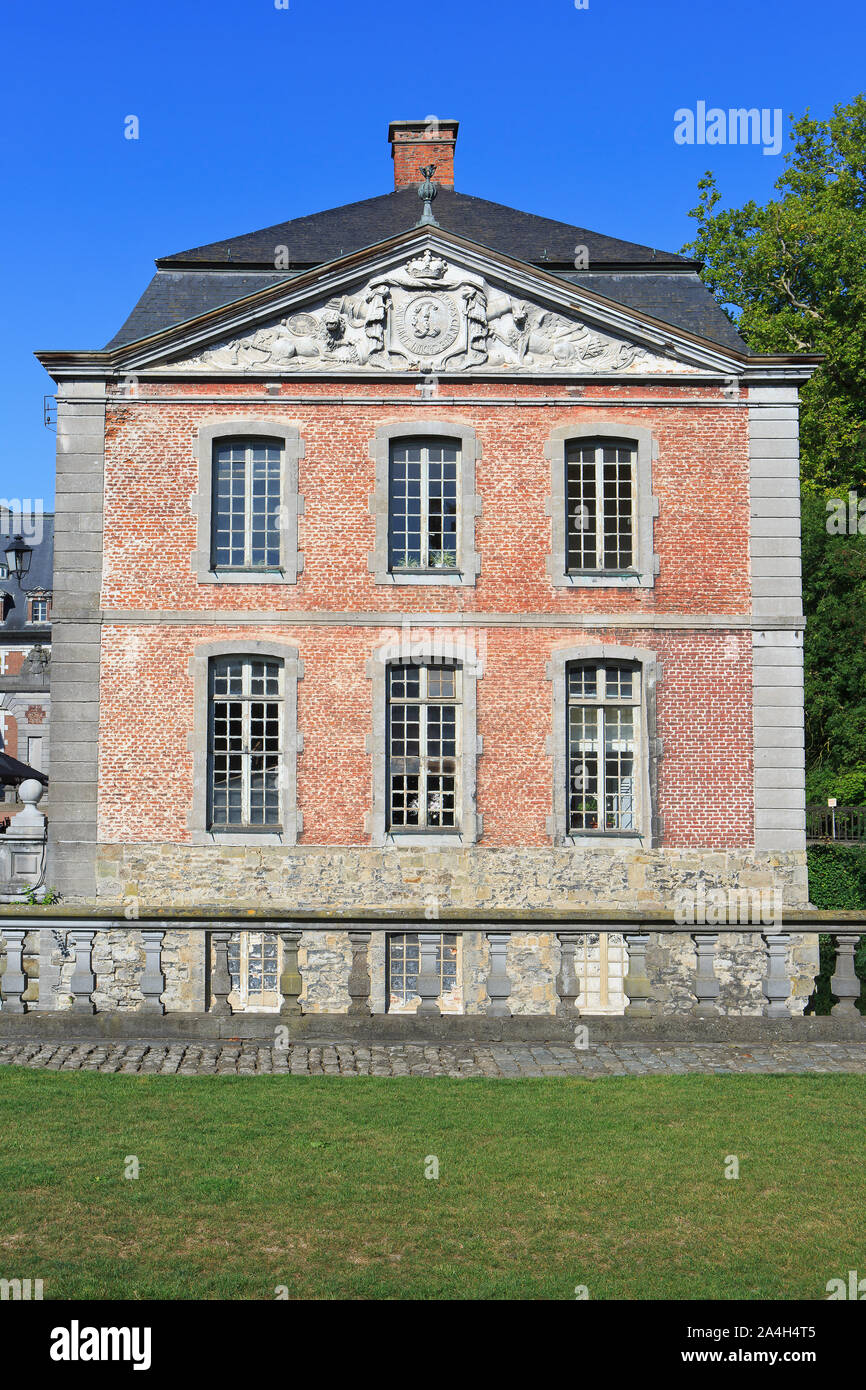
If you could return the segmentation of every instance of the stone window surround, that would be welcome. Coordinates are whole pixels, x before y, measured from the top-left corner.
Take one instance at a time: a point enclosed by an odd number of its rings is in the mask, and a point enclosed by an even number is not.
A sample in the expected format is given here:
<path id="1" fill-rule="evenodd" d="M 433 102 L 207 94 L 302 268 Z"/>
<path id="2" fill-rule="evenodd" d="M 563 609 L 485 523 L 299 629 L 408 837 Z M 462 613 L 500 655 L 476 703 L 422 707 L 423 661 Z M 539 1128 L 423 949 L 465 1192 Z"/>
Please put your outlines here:
<path id="1" fill-rule="evenodd" d="M 452 848 L 475 844 L 483 833 L 483 818 L 476 813 L 476 760 L 482 751 L 482 739 L 477 733 L 477 682 L 483 675 L 483 665 L 472 646 L 467 643 L 442 642 L 430 639 L 413 643 L 411 660 L 406 663 L 398 643 L 387 643 L 377 648 L 366 664 L 366 674 L 372 685 L 372 732 L 366 736 L 366 752 L 372 756 L 372 809 L 365 818 L 365 828 L 373 847 Z M 459 662 L 462 667 L 462 721 L 460 831 L 392 831 L 387 828 L 387 755 L 386 740 L 387 718 L 387 668 L 389 664 L 422 664 L 426 661 Z"/>
<path id="2" fill-rule="evenodd" d="M 187 748 L 193 755 L 193 787 L 192 806 L 187 821 L 193 845 L 295 845 L 302 830 L 302 815 L 297 809 L 297 754 L 303 750 L 303 736 L 297 731 L 297 684 L 304 674 L 304 665 L 295 646 L 280 641 L 256 638 L 252 639 L 226 639 L 197 644 L 189 657 L 189 673 L 193 683 L 194 727 L 187 737 Z M 284 670 L 283 718 L 283 753 L 280 771 L 282 831 L 213 831 L 208 829 L 209 724 L 210 710 L 209 677 L 211 660 L 222 656 L 240 656 L 282 659 Z"/>
<path id="3" fill-rule="evenodd" d="M 589 420 L 558 426 L 551 431 L 543 452 L 551 465 L 551 492 L 545 501 L 545 512 L 551 519 L 552 549 L 546 560 L 546 569 L 552 585 L 559 588 L 606 587 L 652 588 L 659 569 L 659 556 L 653 553 L 653 523 L 659 512 L 659 502 L 652 492 L 652 464 L 658 457 L 658 442 L 651 430 L 628 422 Z M 632 575 L 610 574 L 569 574 L 566 570 L 567 555 L 566 534 L 566 447 L 568 443 L 594 438 L 620 439 L 635 444 L 637 451 L 635 471 L 636 513 L 634 521 L 635 535 L 636 574 Z"/>
<path id="4" fill-rule="evenodd" d="M 645 648 L 604 643 L 571 646 L 555 650 L 545 669 L 546 678 L 552 683 L 553 731 L 546 740 L 546 751 L 553 761 L 553 814 L 547 820 L 547 832 L 554 846 L 591 848 L 630 846 L 658 849 L 663 833 L 663 823 L 658 811 L 658 763 L 662 755 L 662 744 L 657 732 L 656 689 L 662 677 L 662 667 L 655 652 Z M 642 688 L 640 708 L 639 829 L 634 833 L 597 833 L 569 834 L 567 830 L 567 787 L 568 777 L 566 735 L 567 713 L 566 670 L 568 663 L 586 660 L 634 662 L 640 664 Z"/>
<path id="5" fill-rule="evenodd" d="M 476 493 L 476 464 L 481 455 L 481 446 L 474 429 L 462 423 L 410 419 L 379 427 L 370 443 L 370 454 L 375 463 L 375 486 L 369 500 L 369 510 L 375 521 L 374 549 L 369 553 L 368 570 L 373 574 L 375 583 L 383 585 L 474 586 L 482 564 L 475 545 L 475 519 L 481 515 L 482 500 Z M 458 541 L 457 571 L 435 575 L 406 572 L 391 572 L 389 552 L 389 509 L 390 455 L 392 444 L 398 440 L 413 439 L 417 440 L 429 438 L 457 439 L 460 446 Z"/>
<path id="6" fill-rule="evenodd" d="M 299 460 L 305 456 L 305 444 L 297 425 L 283 420 L 237 416 L 206 421 L 198 427 L 195 446 L 198 465 L 198 490 L 191 500 L 191 509 L 197 520 L 196 547 L 192 557 L 192 569 L 199 583 L 240 584 L 295 584 L 304 566 L 303 556 L 298 549 L 298 520 L 304 511 L 304 498 L 299 492 Z M 221 441 L 263 437 L 279 441 L 282 452 L 281 525 L 282 566 L 280 570 L 251 570 L 247 572 L 216 570 L 212 563 L 213 458 L 214 444 Z"/>

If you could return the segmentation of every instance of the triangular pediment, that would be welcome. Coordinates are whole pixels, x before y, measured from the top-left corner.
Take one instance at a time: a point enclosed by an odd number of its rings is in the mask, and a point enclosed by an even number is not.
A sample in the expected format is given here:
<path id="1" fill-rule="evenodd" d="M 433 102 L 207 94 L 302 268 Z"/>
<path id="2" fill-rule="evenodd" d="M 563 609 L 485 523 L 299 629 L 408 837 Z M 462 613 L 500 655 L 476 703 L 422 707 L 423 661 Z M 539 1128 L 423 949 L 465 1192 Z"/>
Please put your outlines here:
<path id="1" fill-rule="evenodd" d="M 263 376 L 453 374 L 476 376 L 644 376 L 718 373 L 743 369 L 728 352 L 555 277 L 437 229 L 418 230 L 263 291 L 123 351 L 124 370 L 187 376 L 242 375 Z"/>

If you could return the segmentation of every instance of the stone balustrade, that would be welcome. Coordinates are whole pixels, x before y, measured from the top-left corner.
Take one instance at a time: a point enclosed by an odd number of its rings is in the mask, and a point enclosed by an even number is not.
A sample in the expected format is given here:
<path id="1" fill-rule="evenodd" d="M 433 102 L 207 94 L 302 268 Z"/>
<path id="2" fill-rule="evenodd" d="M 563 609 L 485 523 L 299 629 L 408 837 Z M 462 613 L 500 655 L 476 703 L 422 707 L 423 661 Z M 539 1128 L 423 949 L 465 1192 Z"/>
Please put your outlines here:
<path id="1" fill-rule="evenodd" d="M 400 929 L 418 932 L 417 1018 L 441 1018 L 439 957 L 442 929 L 473 944 L 478 996 L 464 1011 L 506 1020 L 518 1014 L 545 1015 L 564 1020 L 614 1014 L 637 1020 L 758 1016 L 771 1020 L 797 1018 L 813 990 L 818 968 L 817 930 L 706 932 L 653 922 L 640 931 L 623 924 L 592 924 L 591 929 L 543 930 L 555 924 L 440 924 L 439 932 L 413 922 Z M 309 922 L 224 922 L 212 925 L 175 920 L 129 923 L 79 920 L 51 925 L 19 916 L 0 919 L 0 1010 L 5 1015 L 35 1012 L 176 1014 L 207 1014 L 227 1020 L 239 1011 L 233 992 L 230 948 L 239 931 L 259 931 L 281 942 L 281 961 L 270 1014 L 286 1021 L 311 1013 L 356 1018 L 383 1012 L 383 990 L 373 986 L 384 934 L 397 928 L 354 921 L 328 924 L 329 950 L 311 950 L 310 939 L 327 934 Z M 866 913 L 847 930 L 832 930 L 830 922 L 815 924 L 835 942 L 832 1014 L 857 1020 L 861 983 L 855 968 L 855 953 L 866 928 Z M 325 956 L 334 980 L 324 1010 L 309 987 L 316 976 L 319 1002 L 323 996 L 320 958 Z M 176 981 L 191 978 L 198 959 L 202 981 L 185 1002 Z M 527 990 L 526 976 L 546 983 L 533 985 L 537 997 Z"/>

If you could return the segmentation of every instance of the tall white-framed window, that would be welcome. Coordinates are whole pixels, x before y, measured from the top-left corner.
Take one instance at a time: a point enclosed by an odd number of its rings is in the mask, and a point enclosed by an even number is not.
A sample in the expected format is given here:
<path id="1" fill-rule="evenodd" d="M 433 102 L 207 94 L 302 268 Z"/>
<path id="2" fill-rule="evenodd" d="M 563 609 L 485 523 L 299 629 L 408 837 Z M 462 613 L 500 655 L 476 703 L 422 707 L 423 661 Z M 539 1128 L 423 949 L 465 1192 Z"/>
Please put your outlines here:
<path id="1" fill-rule="evenodd" d="M 242 416 L 203 422 L 196 431 L 195 450 L 198 468 L 198 485 L 190 505 L 197 522 L 192 568 L 200 584 L 295 584 L 303 568 L 304 556 L 298 551 L 299 519 L 304 509 L 304 499 L 299 490 L 299 467 L 306 448 L 297 426 L 284 420 Z"/>
<path id="2" fill-rule="evenodd" d="M 423 573 L 456 572 L 458 567 L 459 487 L 460 457 L 459 441 L 446 439 L 407 439 L 394 442 L 391 446 L 389 472 L 389 565 L 392 572 L 410 571 Z"/>
<path id="3" fill-rule="evenodd" d="M 388 932 L 386 939 L 386 1011 L 396 1013 L 409 1013 L 416 1011 L 420 998 L 418 991 L 418 978 L 420 970 L 420 942 L 418 932 Z M 438 1002 L 442 1013 L 458 1013 L 462 1011 L 463 1001 L 461 982 L 461 937 L 456 933 L 444 933 L 439 936 L 436 948 L 436 963 L 440 984 Z"/>
<path id="4" fill-rule="evenodd" d="M 228 943 L 228 966 L 231 983 L 229 1002 L 234 1011 L 250 1010 L 277 1011 L 282 1006 L 279 985 L 281 965 L 281 943 L 277 933 L 240 931 L 232 934 Z"/>
<path id="5" fill-rule="evenodd" d="M 281 531 L 280 527 L 282 498 L 282 450 L 279 441 L 264 439 L 215 440 L 213 451 L 212 567 L 217 571 L 280 570 L 282 562 Z"/>
<path id="6" fill-rule="evenodd" d="M 387 827 L 397 831 L 460 831 L 462 722 L 462 667 L 457 664 L 435 664 L 425 665 L 390 663 L 387 672 Z"/>
<path id="7" fill-rule="evenodd" d="M 653 474 L 659 444 L 650 430 L 627 421 L 583 419 L 554 427 L 544 448 L 551 467 L 551 491 L 545 505 L 551 520 L 551 551 L 546 560 L 546 568 L 553 587 L 623 587 L 652 588 L 659 569 L 659 558 L 654 552 L 654 522 L 659 513 L 659 500 L 653 493 Z"/>
<path id="8" fill-rule="evenodd" d="M 567 535 L 566 569 L 568 574 L 591 572 L 621 574 L 636 571 L 636 551 L 634 525 L 636 510 L 635 481 L 636 445 L 628 440 L 596 439 L 568 441 L 565 450 Z"/>
<path id="9" fill-rule="evenodd" d="M 280 782 L 284 734 L 284 665 L 281 660 L 238 655 L 215 656 L 210 663 L 208 766 L 208 829 L 217 832 L 281 831 L 283 819 Z"/>
<path id="10" fill-rule="evenodd" d="M 641 745 L 641 670 L 639 664 L 605 659 L 597 662 L 589 660 L 570 662 L 566 668 L 567 731 L 567 834 L 633 835 L 641 824 L 640 789 Z"/>
<path id="11" fill-rule="evenodd" d="M 476 492 L 476 465 L 481 456 L 481 445 L 474 430 L 460 422 L 439 419 L 394 423 L 379 427 L 369 445 L 375 464 L 375 487 L 368 504 L 375 523 L 374 547 L 368 558 L 368 567 L 378 585 L 473 586 L 480 570 L 480 557 L 475 547 L 476 518 L 481 514 L 482 499 Z"/>

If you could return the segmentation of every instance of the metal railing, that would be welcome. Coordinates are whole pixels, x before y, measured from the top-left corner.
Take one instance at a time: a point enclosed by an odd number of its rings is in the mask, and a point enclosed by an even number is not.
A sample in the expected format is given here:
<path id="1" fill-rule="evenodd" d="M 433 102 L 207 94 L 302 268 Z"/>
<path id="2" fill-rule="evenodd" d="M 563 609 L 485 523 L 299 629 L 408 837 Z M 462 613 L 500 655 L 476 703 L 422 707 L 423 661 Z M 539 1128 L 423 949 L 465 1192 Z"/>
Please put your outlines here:
<path id="1" fill-rule="evenodd" d="M 811 842 L 832 841 L 843 843 L 857 843 L 866 841 L 866 807 L 830 807 L 820 804 L 813 804 L 806 807 L 807 840 Z"/>

